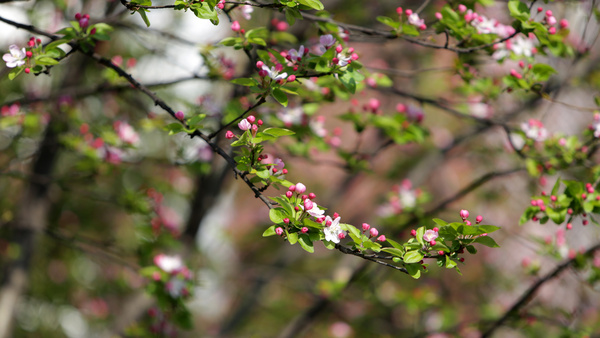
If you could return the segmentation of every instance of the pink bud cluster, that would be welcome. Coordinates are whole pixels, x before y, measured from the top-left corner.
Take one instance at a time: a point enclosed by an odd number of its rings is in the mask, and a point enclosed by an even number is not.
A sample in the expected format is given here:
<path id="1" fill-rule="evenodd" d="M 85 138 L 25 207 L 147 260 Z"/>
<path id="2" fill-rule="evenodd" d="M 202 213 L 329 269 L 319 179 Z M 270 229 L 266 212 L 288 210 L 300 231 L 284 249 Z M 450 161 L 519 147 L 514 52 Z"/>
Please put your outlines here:
<path id="1" fill-rule="evenodd" d="M 403 14 L 405 14 L 407 18 L 408 23 L 420 29 L 421 30 L 425 30 L 427 27 L 425 23 L 424 24 L 424 19 L 421 19 L 418 14 L 419 13 L 415 13 L 410 9 L 403 10 L 403 8 L 401 7 L 397 7 L 396 11 L 402 20 L 403 18 Z"/>
<path id="2" fill-rule="evenodd" d="M 368 231 L 369 233 L 369 238 L 376 238 L 377 241 L 383 242 L 387 240 L 385 235 L 379 235 L 379 233 L 377 229 L 373 227 L 372 227 L 367 223 L 363 223 L 362 226 L 362 232 L 364 233 Z"/>
<path id="3" fill-rule="evenodd" d="M 75 18 L 78 22 L 81 29 L 85 29 L 89 26 L 89 22 L 90 18 L 89 14 L 85 14 L 83 15 L 80 13 L 76 13 L 75 16 Z"/>
<path id="4" fill-rule="evenodd" d="M 556 34 L 557 30 L 556 26 L 557 22 L 558 24 L 559 29 L 567 29 L 569 26 L 569 22 L 565 19 L 561 19 L 559 23 L 551 10 L 547 10 L 544 14 L 543 22 L 548 28 L 548 33 L 552 35 Z M 537 9 L 537 13 L 541 13 L 545 11 L 543 9 L 542 7 L 538 7 Z"/>

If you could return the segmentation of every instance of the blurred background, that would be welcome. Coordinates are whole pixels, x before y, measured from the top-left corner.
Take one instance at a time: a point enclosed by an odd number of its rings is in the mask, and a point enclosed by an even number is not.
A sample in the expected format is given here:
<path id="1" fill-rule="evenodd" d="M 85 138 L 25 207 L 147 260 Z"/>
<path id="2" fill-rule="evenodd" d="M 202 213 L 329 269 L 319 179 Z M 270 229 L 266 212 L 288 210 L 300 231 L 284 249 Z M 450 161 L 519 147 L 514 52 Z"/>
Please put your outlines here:
<path id="1" fill-rule="evenodd" d="M 304 183 L 317 197 L 315 201 L 350 224 L 369 223 L 388 237 L 401 242 L 410 237 L 410 229 L 433 224 L 432 217 L 460 222 L 459 209 L 483 216 L 484 223 L 503 227 L 493 235 L 501 248 L 478 247 L 477 255 L 466 254 L 460 274 L 431 265 L 419 281 L 399 272 L 316 244 L 313 255 L 276 237 L 261 237 L 270 224 L 267 208 L 203 141 L 164 131 L 171 118 L 114 72 L 75 52 L 46 74 L 21 76 L 9 82 L 7 68 L 0 69 L 0 262 L 4 268 L 14 258 L 31 255 L 28 285 L 15 305 L 12 337 L 95 337 L 151 335 L 156 301 L 143 291 L 149 281 L 138 273 L 158 253 L 180 254 L 194 275 L 194 287 L 187 303 L 194 323 L 193 330 L 158 330 L 152 334 L 197 337 L 451 337 L 474 337 L 504 313 L 529 286 L 571 254 L 599 242 L 598 226 L 575 219 L 571 227 L 529 222 L 519 227 L 519 220 L 532 196 L 551 189 L 558 177 L 593 182 L 593 166 L 581 166 L 538 177 L 528 174 L 525 161 L 512 150 L 505 130 L 499 125 L 477 123 L 468 116 L 499 121 L 517 130 L 531 118 L 540 119 L 551 134 L 578 135 L 592 123 L 600 81 L 595 1 L 534 3 L 570 21 L 569 43 L 577 53 L 572 58 L 537 57 L 559 71 L 547 84 L 548 97 L 506 89 L 500 78 L 518 66 L 515 59 L 499 64 L 485 51 L 461 54 L 353 31 L 326 32 L 327 27 L 305 19 L 289 26 L 284 15 L 276 10 L 256 7 L 247 20 L 241 6 L 221 15 L 219 26 L 183 11 L 152 9 L 147 14 L 151 27 L 117 1 L 39 1 L 0 3 L 0 17 L 53 32 L 69 25 L 77 13 L 89 13 L 91 22 L 104 22 L 114 27 L 110 41 L 97 43 L 94 51 L 119 65 L 187 117 L 207 113 L 204 128 L 210 133 L 242 112 L 251 97 L 227 80 L 254 74 L 254 62 L 244 52 L 217 44 L 231 34 L 230 20 L 239 20 L 244 29 L 268 26 L 273 48 L 280 50 L 316 46 L 320 34 L 337 33 L 359 54 L 367 80 L 354 95 L 331 91 L 306 78 L 304 86 L 314 92 L 314 101 L 291 99 L 287 108 L 271 101 L 253 113 L 267 124 L 295 129 L 299 142 L 291 138 L 266 147 L 265 152 L 284 161 L 289 181 Z M 517 317 L 496 332 L 497 337 L 593 336 L 599 332 L 598 285 L 587 283 L 588 270 L 569 269 L 545 285 Z M 397 6 L 417 11 L 429 26 L 443 6 L 457 1 L 396 1 L 324 0 L 325 9 L 338 21 L 384 31 L 376 16 L 396 17 Z M 380 128 L 371 127 L 359 131 L 343 114 L 396 114 L 399 104 L 423 121 L 416 124 L 423 133 L 422 141 L 397 144 Z M 511 24 L 506 1 L 463 1 L 467 6 L 504 24 Z M 23 47 L 33 34 L 0 21 L 0 49 L 7 51 L 12 43 Z M 41 233 L 33 246 L 19 245 L 8 229 L 26 219 Z M 443 46 L 446 37 L 428 28 L 418 39 Z M 426 99 L 454 108 L 460 115 L 452 114 Z M 123 137 L 125 125 L 130 126 L 137 137 Z M 264 194 L 272 197 L 283 192 L 270 187 Z M 228 141 L 220 134 L 219 144 L 229 151 Z M 173 3 L 156 0 L 155 7 Z M 485 86 L 485 95 L 472 89 Z M 0 317 L 11 318 L 4 307 Z"/>

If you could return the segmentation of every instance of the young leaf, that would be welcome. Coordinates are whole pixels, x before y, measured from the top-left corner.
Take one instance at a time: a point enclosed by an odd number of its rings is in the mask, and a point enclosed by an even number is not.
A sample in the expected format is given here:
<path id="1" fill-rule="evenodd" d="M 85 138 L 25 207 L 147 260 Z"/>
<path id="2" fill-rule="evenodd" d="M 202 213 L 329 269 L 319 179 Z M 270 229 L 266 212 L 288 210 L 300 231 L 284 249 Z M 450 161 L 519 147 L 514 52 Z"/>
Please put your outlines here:
<path id="1" fill-rule="evenodd" d="M 282 106 L 287 107 L 288 101 L 287 96 L 283 91 L 278 88 L 274 88 L 272 92 L 272 95 Z"/>

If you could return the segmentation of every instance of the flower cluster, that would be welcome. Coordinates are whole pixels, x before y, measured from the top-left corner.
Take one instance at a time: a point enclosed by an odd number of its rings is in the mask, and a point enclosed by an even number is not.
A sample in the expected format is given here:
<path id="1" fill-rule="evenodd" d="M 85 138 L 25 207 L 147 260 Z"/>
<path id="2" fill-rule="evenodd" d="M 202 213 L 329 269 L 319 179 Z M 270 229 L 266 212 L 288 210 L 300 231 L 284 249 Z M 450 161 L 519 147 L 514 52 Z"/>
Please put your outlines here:
<path id="1" fill-rule="evenodd" d="M 405 14 L 407 18 L 407 22 L 411 25 L 415 26 L 421 30 L 425 30 L 427 27 L 424 21 L 424 19 L 420 18 L 418 14 L 414 12 L 410 9 L 403 10 L 403 8 L 399 6 L 396 10 L 397 14 L 399 15 L 401 20 L 402 20 L 403 16 L 403 14 Z"/>
<path id="2" fill-rule="evenodd" d="M 529 119 L 529 121 L 521 123 L 521 128 L 525 134 L 526 137 L 531 139 L 537 142 L 541 142 L 545 140 L 548 136 L 548 132 L 541 121 L 534 119 Z"/>
<path id="3" fill-rule="evenodd" d="M 381 217 L 387 217 L 399 214 L 406 210 L 410 211 L 414 209 L 423 197 L 422 191 L 419 189 L 413 189 L 411 181 L 405 178 L 400 185 L 394 185 L 392 188 L 392 193 L 388 197 L 387 202 L 378 208 L 378 215 Z"/>

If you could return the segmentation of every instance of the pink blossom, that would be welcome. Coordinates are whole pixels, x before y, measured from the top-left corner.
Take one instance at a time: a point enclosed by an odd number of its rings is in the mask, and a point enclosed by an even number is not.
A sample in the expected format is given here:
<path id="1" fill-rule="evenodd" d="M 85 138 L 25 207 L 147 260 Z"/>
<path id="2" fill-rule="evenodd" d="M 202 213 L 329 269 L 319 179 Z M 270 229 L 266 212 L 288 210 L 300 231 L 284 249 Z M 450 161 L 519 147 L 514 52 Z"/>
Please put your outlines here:
<path id="1" fill-rule="evenodd" d="M 19 49 L 18 45 L 9 45 L 9 53 L 3 55 L 3 60 L 5 61 L 8 68 L 12 68 L 19 67 L 25 64 L 26 52 L 25 48 Z"/>
<path id="2" fill-rule="evenodd" d="M 182 111 L 178 111 L 175 113 L 175 117 L 179 120 L 183 120 L 184 118 L 184 113 Z"/>
<path id="3" fill-rule="evenodd" d="M 430 242 L 435 240 L 439 236 L 437 231 L 432 230 L 427 230 L 423 236 L 423 238 L 426 242 Z"/>
<path id="4" fill-rule="evenodd" d="M 460 213 L 460 216 L 463 220 L 469 217 L 469 211 L 464 209 L 461 209 L 459 215 Z"/>
<path id="5" fill-rule="evenodd" d="M 301 183 L 297 183 L 295 186 L 295 191 L 299 194 L 301 194 L 305 192 L 306 191 L 306 187 L 305 185 Z M 290 189 L 291 191 L 291 186 Z"/>
<path id="6" fill-rule="evenodd" d="M 284 231 L 281 227 L 277 227 L 275 230 L 275 233 L 280 236 L 284 233 Z"/>
<path id="7" fill-rule="evenodd" d="M 371 228 L 369 232 L 371 237 L 375 237 L 378 236 L 378 230 L 375 228 Z"/>
<path id="8" fill-rule="evenodd" d="M 339 224 L 341 219 L 342 218 L 338 217 L 334 220 L 331 220 L 331 219 L 328 215 L 326 218 L 326 223 L 328 219 L 330 221 L 331 221 L 331 225 L 323 229 L 323 233 L 325 234 L 325 240 L 330 242 L 339 243 L 341 239 L 345 238 L 345 232 L 344 232 Z M 344 235 L 341 238 L 340 235 Z"/>
<path id="9" fill-rule="evenodd" d="M 377 239 L 377 241 L 384 242 L 386 241 L 386 239 L 385 235 L 380 235 Z"/>
<path id="10" fill-rule="evenodd" d="M 363 223 L 362 226 L 363 231 L 366 231 L 370 229 L 370 225 L 366 223 Z"/>
<path id="11" fill-rule="evenodd" d="M 238 123 L 238 127 L 243 131 L 250 130 L 252 128 L 252 124 L 246 119 L 244 119 Z"/>
<path id="12" fill-rule="evenodd" d="M 420 27 L 424 25 L 424 19 L 421 19 L 417 13 L 413 13 L 408 16 L 408 18 L 409 25 L 410 24 L 414 26 L 419 27 Z M 408 9 L 406 12 L 407 14 L 408 15 Z"/>
<path id="13" fill-rule="evenodd" d="M 113 126 L 119 137 L 123 142 L 131 144 L 137 144 L 139 141 L 139 135 L 135 131 L 127 122 L 121 121 L 116 121 Z"/>
<path id="14" fill-rule="evenodd" d="M 170 274 L 178 273 L 184 266 L 184 265 L 179 255 L 169 256 L 164 254 L 160 254 L 154 257 L 154 264 L 162 270 Z"/>
<path id="15" fill-rule="evenodd" d="M 233 136 L 235 136 L 233 132 L 228 130 L 225 135 L 226 139 L 231 139 L 235 137 Z"/>
<path id="16" fill-rule="evenodd" d="M 521 128 L 525 133 L 526 137 L 530 138 L 537 142 L 541 142 L 545 140 L 548 136 L 548 131 L 544 127 L 543 123 L 540 121 L 535 119 L 531 119 L 526 123 L 522 123 Z"/>

